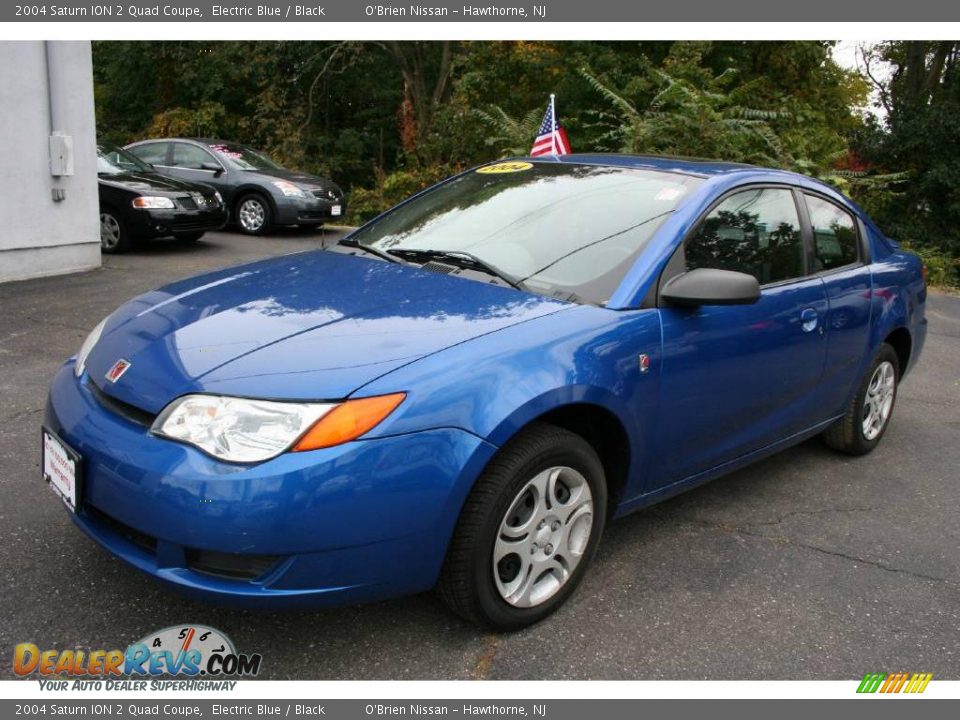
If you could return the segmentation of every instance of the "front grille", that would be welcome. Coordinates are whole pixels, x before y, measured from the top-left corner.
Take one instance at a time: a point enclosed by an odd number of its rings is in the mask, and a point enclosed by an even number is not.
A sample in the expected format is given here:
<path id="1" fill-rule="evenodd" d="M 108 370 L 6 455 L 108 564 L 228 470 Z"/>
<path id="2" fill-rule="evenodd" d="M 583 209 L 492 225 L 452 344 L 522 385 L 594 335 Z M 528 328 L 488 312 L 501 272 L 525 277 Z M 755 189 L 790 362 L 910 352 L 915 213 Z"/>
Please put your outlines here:
<path id="1" fill-rule="evenodd" d="M 84 511 L 89 515 L 115 533 L 131 542 L 151 554 L 156 554 L 157 544 L 156 538 L 133 528 L 110 516 L 89 504 L 84 504 Z"/>
<path id="2" fill-rule="evenodd" d="M 195 572 L 222 578 L 250 580 L 257 578 L 265 574 L 274 567 L 280 558 L 276 556 L 239 554 L 195 549 L 186 549 L 186 561 L 187 567 Z"/>
<path id="3" fill-rule="evenodd" d="M 88 375 L 85 385 L 101 406 L 130 421 L 143 426 L 151 427 L 157 415 L 141 409 L 135 406 L 112 397 L 99 388 Z"/>
<path id="4" fill-rule="evenodd" d="M 185 210 L 196 210 L 198 206 L 196 202 L 193 197 L 181 197 L 177 199 L 177 201 L 180 207 Z"/>

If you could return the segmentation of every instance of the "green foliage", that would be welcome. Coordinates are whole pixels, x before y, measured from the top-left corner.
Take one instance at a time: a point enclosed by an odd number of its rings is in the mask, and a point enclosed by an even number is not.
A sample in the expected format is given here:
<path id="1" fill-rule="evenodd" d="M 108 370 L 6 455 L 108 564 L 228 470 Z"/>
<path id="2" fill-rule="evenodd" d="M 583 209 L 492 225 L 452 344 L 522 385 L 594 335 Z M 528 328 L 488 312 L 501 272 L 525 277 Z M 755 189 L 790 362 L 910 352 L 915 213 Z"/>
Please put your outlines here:
<path id="1" fill-rule="evenodd" d="M 829 42 L 582 42 L 253 42 L 94 42 L 94 73 L 98 130 L 102 138 L 122 144 L 153 135 L 218 136 L 252 144 L 295 168 L 330 175 L 350 192 L 350 220 L 364 220 L 455 170 L 498 157 L 527 154 L 550 93 L 556 93 L 558 112 L 576 152 L 621 151 L 708 157 L 778 166 L 819 177 L 853 196 L 893 236 L 923 250 L 947 280 L 956 269 L 949 259 L 960 253 L 960 42 L 892 42 L 880 47 L 875 61 L 889 64 L 895 72 L 879 93 L 888 106 L 885 120 L 863 119 L 855 109 L 867 102 L 866 80 L 835 65 Z"/>

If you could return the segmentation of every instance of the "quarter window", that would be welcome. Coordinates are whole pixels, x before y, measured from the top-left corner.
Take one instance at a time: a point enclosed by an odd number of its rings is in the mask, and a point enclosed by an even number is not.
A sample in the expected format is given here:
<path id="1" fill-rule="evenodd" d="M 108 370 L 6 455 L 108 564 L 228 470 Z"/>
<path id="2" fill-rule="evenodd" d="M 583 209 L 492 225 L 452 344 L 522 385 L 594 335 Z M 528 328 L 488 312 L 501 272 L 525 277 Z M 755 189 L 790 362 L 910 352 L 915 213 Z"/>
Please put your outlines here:
<path id="1" fill-rule="evenodd" d="M 833 203 L 818 197 L 805 195 L 815 242 L 815 254 L 818 270 L 827 270 L 855 263 L 859 259 L 858 242 L 855 221 L 851 215 Z"/>
<path id="2" fill-rule="evenodd" d="M 722 201 L 702 222 L 694 235 L 685 246 L 686 269 L 705 268 L 722 269 L 752 274 L 762 285 L 804 276 L 804 251 L 796 205 L 790 189 L 764 188 L 740 192 Z"/>

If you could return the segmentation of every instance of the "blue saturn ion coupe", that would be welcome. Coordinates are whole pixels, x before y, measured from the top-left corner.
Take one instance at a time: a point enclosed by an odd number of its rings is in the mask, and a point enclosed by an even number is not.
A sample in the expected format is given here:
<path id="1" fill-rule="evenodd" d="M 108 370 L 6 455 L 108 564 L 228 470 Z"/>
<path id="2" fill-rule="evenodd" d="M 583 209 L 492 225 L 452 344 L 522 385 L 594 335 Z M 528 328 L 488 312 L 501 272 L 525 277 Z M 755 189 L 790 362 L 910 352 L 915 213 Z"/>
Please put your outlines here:
<path id="1" fill-rule="evenodd" d="M 817 435 L 838 451 L 860 456 L 876 447 L 890 423 L 899 382 L 916 362 L 925 340 L 925 274 L 920 260 L 886 237 L 857 206 L 829 186 L 797 174 L 736 164 L 649 157 L 575 155 L 492 163 L 457 175 L 407 200 L 329 248 L 269 259 L 181 281 L 130 300 L 101 322 L 53 379 L 42 435 L 44 477 L 65 502 L 75 523 L 107 550 L 155 577 L 196 596 L 260 607 L 354 603 L 436 589 L 462 617 L 497 630 L 523 627 L 552 613 L 572 594 L 596 550 L 606 522 Z"/>

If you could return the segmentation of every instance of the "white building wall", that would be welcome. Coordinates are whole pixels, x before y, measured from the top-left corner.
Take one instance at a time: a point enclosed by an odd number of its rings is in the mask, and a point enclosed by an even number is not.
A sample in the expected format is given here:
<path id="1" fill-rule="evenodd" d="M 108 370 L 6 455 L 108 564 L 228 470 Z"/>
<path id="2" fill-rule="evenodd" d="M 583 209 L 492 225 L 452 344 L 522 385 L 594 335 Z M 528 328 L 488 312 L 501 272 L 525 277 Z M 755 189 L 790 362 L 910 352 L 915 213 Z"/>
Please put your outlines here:
<path id="1" fill-rule="evenodd" d="M 47 49 L 43 41 L 0 41 L 0 282 L 90 269 L 100 267 L 96 142 L 91 47 L 89 42 L 50 42 Z M 56 129 L 73 138 L 73 176 L 59 177 L 51 176 L 49 137 Z M 51 197 L 55 188 L 63 189 L 64 199 L 56 203 Z M 53 98 L 49 90 L 48 77 L 53 77 Z M 63 127 L 51 128 L 52 116 Z M 47 57 L 52 62 L 48 74 Z"/>

